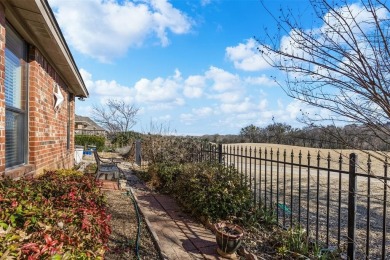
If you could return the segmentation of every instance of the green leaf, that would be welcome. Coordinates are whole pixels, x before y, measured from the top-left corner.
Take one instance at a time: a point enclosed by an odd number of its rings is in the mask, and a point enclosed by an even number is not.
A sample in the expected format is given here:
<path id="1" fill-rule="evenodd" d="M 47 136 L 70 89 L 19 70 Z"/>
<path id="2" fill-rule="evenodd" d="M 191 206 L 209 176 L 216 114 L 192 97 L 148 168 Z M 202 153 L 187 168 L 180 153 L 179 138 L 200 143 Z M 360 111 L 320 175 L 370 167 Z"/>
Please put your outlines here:
<path id="1" fill-rule="evenodd" d="M 10 218 L 11 224 L 14 228 L 16 225 L 16 219 L 15 215 L 11 215 Z"/>
<path id="2" fill-rule="evenodd" d="M 6 230 L 7 228 L 8 230 L 8 224 L 3 222 L 0 222 L 0 227 L 1 227 Z"/>
<path id="3" fill-rule="evenodd" d="M 58 254 L 54 255 L 53 255 L 51 259 L 54 260 L 61 260 L 62 258 L 62 256 Z"/>
<path id="4" fill-rule="evenodd" d="M 16 210 L 16 213 L 20 214 L 21 212 L 22 214 L 23 209 L 22 204 L 19 204 Z"/>

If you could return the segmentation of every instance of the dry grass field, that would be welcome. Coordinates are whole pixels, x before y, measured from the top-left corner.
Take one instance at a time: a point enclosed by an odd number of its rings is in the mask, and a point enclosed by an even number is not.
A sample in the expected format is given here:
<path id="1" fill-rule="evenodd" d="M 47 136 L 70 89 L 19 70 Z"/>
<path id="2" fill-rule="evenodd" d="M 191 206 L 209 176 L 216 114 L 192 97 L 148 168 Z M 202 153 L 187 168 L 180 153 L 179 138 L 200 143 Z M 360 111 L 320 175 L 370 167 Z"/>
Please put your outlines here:
<path id="1" fill-rule="evenodd" d="M 390 183 L 374 176 L 384 176 L 384 160 L 388 154 L 358 151 L 322 149 L 273 144 L 244 144 L 223 145 L 224 163 L 236 167 L 243 175 L 243 181 L 249 185 L 254 193 L 254 201 L 273 209 L 278 213 L 278 222 L 286 228 L 299 223 L 313 238 L 325 243 L 325 247 L 335 247 L 346 248 L 348 219 L 348 192 L 349 176 L 346 172 L 341 174 L 336 170 L 349 171 L 349 154 L 353 152 L 358 155 L 357 172 L 363 174 L 369 174 L 371 177 L 358 176 L 357 181 L 356 239 L 358 258 L 366 258 L 367 254 L 369 259 L 380 258 L 383 248 L 382 244 L 385 240 L 385 259 L 390 259 L 390 197 L 385 192 L 389 187 Z M 310 165 L 321 169 L 308 167 L 308 153 L 311 153 Z M 367 164 L 370 153 L 371 164 Z M 299 164 L 299 155 L 300 151 L 302 155 Z M 286 157 L 282 156 L 286 150 Z M 276 157 L 279 149 L 279 158 Z M 328 155 L 331 158 L 328 163 Z M 294 156 L 290 157 L 293 151 Z M 342 159 L 340 164 L 340 154 Z"/>
<path id="2" fill-rule="evenodd" d="M 241 154 L 241 147 L 244 155 L 246 150 L 248 157 L 251 149 L 253 157 L 259 157 L 259 151 L 262 150 L 262 158 L 264 158 L 265 149 L 267 152 L 267 158 L 270 159 L 271 149 L 273 152 L 273 159 L 276 160 L 276 156 L 278 149 L 280 154 L 280 159 L 282 162 L 284 150 L 286 153 L 286 162 L 291 162 L 291 152 L 294 154 L 293 161 L 298 164 L 299 156 L 300 151 L 302 155 L 302 164 L 307 165 L 308 159 L 308 154 L 310 154 L 311 160 L 311 165 L 317 166 L 317 156 L 320 155 L 320 167 L 327 167 L 327 159 L 329 155 L 331 159 L 330 167 L 334 169 L 338 169 L 340 154 L 342 159 L 343 170 L 348 170 L 349 164 L 349 155 L 353 153 L 357 154 L 357 171 L 365 174 L 368 170 L 368 159 L 370 154 L 371 164 L 371 174 L 381 176 L 384 174 L 384 163 L 387 156 L 390 160 L 390 154 L 386 152 L 381 152 L 340 149 L 324 149 L 277 144 L 259 143 L 240 143 L 238 144 L 224 145 L 224 151 L 229 152 L 235 148 L 236 154 Z"/>

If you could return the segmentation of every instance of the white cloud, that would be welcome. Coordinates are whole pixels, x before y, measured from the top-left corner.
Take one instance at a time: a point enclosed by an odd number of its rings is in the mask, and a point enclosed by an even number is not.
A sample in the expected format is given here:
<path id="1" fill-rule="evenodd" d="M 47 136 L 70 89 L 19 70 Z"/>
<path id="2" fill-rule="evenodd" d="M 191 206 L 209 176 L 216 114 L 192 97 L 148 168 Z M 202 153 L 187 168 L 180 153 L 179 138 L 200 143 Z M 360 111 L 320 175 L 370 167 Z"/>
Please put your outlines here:
<path id="1" fill-rule="evenodd" d="M 174 75 L 171 77 L 177 81 L 182 80 L 181 74 L 180 70 L 176 68 L 174 72 Z"/>
<path id="2" fill-rule="evenodd" d="M 282 110 L 286 112 L 284 112 L 285 117 L 283 119 L 287 121 L 288 120 L 297 119 L 295 118 L 300 118 L 303 116 L 303 112 L 306 115 L 310 115 L 310 117 L 316 120 L 318 120 L 322 119 L 327 120 L 330 118 L 335 116 L 332 112 L 326 109 L 317 107 L 311 106 L 301 101 L 297 100 L 293 100 L 293 101 L 287 104 Z M 338 119 L 341 119 L 341 117 L 336 115 Z M 337 120 L 336 122 L 332 122 L 338 124 Z"/>
<path id="3" fill-rule="evenodd" d="M 258 107 L 261 111 L 266 109 L 268 105 L 268 100 L 266 99 L 262 99 L 259 104 Z"/>
<path id="4" fill-rule="evenodd" d="M 301 57 L 305 57 L 305 53 L 307 55 L 310 50 L 311 49 L 306 49 L 301 47 L 303 46 L 307 46 L 310 44 L 306 41 L 305 41 L 303 37 L 301 36 L 303 32 L 297 29 L 291 30 L 288 36 L 283 36 L 281 40 L 280 46 L 280 50 L 286 53 L 296 56 Z M 288 62 L 290 61 L 286 61 L 284 62 Z"/>
<path id="5" fill-rule="evenodd" d="M 302 115 L 302 111 L 300 110 L 307 110 L 309 107 L 300 101 L 294 100 L 296 101 L 294 101 L 290 103 L 286 106 L 286 111 L 290 118 L 294 118 L 294 119 L 299 117 Z"/>
<path id="6" fill-rule="evenodd" d="M 277 88 L 261 88 L 265 91 L 271 91 L 267 95 L 256 92 L 249 92 L 253 89 L 248 82 L 262 82 L 257 78 L 243 78 L 218 68 L 212 67 L 203 74 L 197 75 L 183 76 L 177 68 L 169 77 L 143 78 L 129 86 L 125 86 L 115 81 L 101 80 L 95 80 L 89 72 L 82 69 L 81 73 L 93 100 L 99 100 L 102 104 L 109 98 L 126 99 L 142 109 L 142 114 L 139 118 L 144 121 L 151 118 L 160 122 L 168 121 L 179 130 L 179 125 L 189 126 L 200 129 L 206 123 L 208 129 L 223 126 L 222 132 L 229 132 L 233 129 L 238 129 L 251 123 L 261 126 L 267 126 L 274 116 L 278 122 L 286 122 L 292 125 L 298 115 L 302 107 L 306 108 L 303 103 L 295 102 L 288 103 L 282 100 L 272 102 L 267 99 L 270 95 L 279 96 Z M 185 88 L 199 89 L 202 99 L 194 99 L 197 95 L 185 94 Z M 215 88 L 216 84 L 224 84 L 227 79 L 235 81 L 234 86 Z M 88 100 L 81 105 L 88 105 Z M 311 109 L 311 113 L 316 112 Z M 267 78 L 261 76 L 258 78 Z"/>
<path id="7" fill-rule="evenodd" d="M 80 73 L 87 88 L 89 92 L 93 89 L 90 88 L 93 88 L 92 74 L 85 70 L 86 69 L 81 68 L 80 71 Z"/>
<path id="8" fill-rule="evenodd" d="M 219 92 L 235 89 L 240 87 L 240 80 L 239 76 L 231 73 L 219 68 L 212 66 L 211 66 L 207 72 L 205 74 L 206 78 L 212 80 L 213 84 L 212 88 L 217 91 L 221 91 Z"/>
<path id="9" fill-rule="evenodd" d="M 249 112 L 245 113 L 239 114 L 237 115 L 237 119 L 248 121 L 246 120 L 253 120 L 257 118 L 258 118 L 258 112 L 251 112 L 247 113 Z"/>
<path id="10" fill-rule="evenodd" d="M 212 93 L 208 93 L 208 97 L 220 99 L 225 98 L 224 96 L 230 95 L 235 92 L 234 96 L 236 96 L 239 88 L 241 88 L 240 92 L 243 92 L 242 88 L 244 87 L 245 83 L 237 74 L 233 74 L 220 68 L 210 66 L 210 68 L 206 71 L 204 75 L 194 75 L 190 76 L 185 80 L 184 85 L 184 89 L 183 93 L 186 97 L 191 98 L 198 98 L 203 96 L 206 88 L 211 92 L 216 92 L 219 94 Z M 234 97 L 233 101 L 237 99 Z"/>
<path id="11" fill-rule="evenodd" d="M 92 116 L 93 114 L 93 106 L 91 105 L 86 105 L 82 106 L 76 105 L 76 114 L 79 115 L 88 116 Z"/>
<path id="12" fill-rule="evenodd" d="M 192 110 L 193 114 L 197 115 L 199 117 L 206 117 L 212 115 L 214 111 L 211 107 L 203 107 L 195 109 Z"/>
<path id="13" fill-rule="evenodd" d="M 323 18 L 326 23 L 320 29 L 321 33 L 325 34 L 331 39 L 336 42 L 343 42 L 347 39 L 350 40 L 357 39 L 351 37 L 351 34 L 342 34 L 343 38 L 338 34 L 341 32 L 345 31 L 345 27 L 350 29 L 355 37 L 359 38 L 362 34 L 374 29 L 376 25 L 374 21 L 373 14 L 365 7 L 360 4 L 355 3 L 335 9 L 335 12 L 327 12 Z M 376 8 L 376 18 L 380 21 L 386 19 L 388 19 L 389 13 L 385 8 Z M 365 42 L 367 39 L 361 39 Z M 338 33 L 335 33 L 336 30 Z"/>
<path id="14" fill-rule="evenodd" d="M 176 34 L 183 34 L 188 32 L 191 26 L 189 18 L 183 13 L 179 10 L 174 8 L 167 0 L 151 0 L 151 9 L 154 11 L 152 16 L 154 23 L 153 22 L 154 29 L 160 39 L 163 46 L 168 46 L 169 42 L 167 35 L 167 29 Z"/>
<path id="15" fill-rule="evenodd" d="M 320 114 L 322 117 L 326 117 L 329 115 L 329 111 L 315 107 L 309 105 L 303 102 L 298 100 L 294 100 L 290 101 L 286 104 L 284 103 L 287 101 L 277 100 L 277 107 L 272 109 L 268 107 L 268 104 L 263 104 L 257 116 L 258 120 L 254 122 L 256 125 L 265 126 L 271 123 L 272 117 L 278 122 L 284 122 L 291 125 L 299 126 L 297 119 L 298 118 L 302 117 L 302 112 L 308 113 L 318 119 Z M 269 103 L 265 100 L 264 101 L 265 103 Z M 264 102 L 261 100 L 260 104 Z"/>
<path id="16" fill-rule="evenodd" d="M 105 1 L 101 0 L 68 1 L 56 0 L 49 0 L 51 6 L 66 38 L 71 46 L 80 52 L 103 62 L 108 62 L 125 54 L 129 48 L 142 46 L 147 38 L 155 36 L 159 39 L 161 45 L 166 47 L 169 43 L 168 32 L 176 34 L 184 34 L 190 31 L 192 21 L 188 16 L 172 6 L 167 0 L 135 1 L 124 0 L 119 3 L 112 0 Z"/>
<path id="17" fill-rule="evenodd" d="M 210 107 L 201 107 L 199 108 L 195 108 L 191 110 L 191 113 L 184 113 L 180 114 L 180 121 L 185 124 L 187 125 L 191 125 L 201 119 L 207 118 L 215 114 L 218 114 L 215 110 Z"/>
<path id="18" fill-rule="evenodd" d="M 119 84 L 114 80 L 110 81 L 102 80 L 93 81 L 92 76 L 89 72 L 83 69 L 80 69 L 80 73 L 82 76 L 86 86 L 90 94 L 90 95 L 94 95 L 100 97 L 100 102 L 105 103 L 109 99 L 113 99 L 126 101 L 126 102 L 130 103 L 134 101 L 134 94 L 135 94 L 134 90 L 128 87 Z"/>
<path id="19" fill-rule="evenodd" d="M 245 99 L 243 102 L 239 103 L 229 103 L 221 104 L 220 108 L 222 112 L 226 113 L 230 113 L 234 114 L 239 113 L 243 113 L 256 109 L 256 106 L 252 103 L 251 103 L 249 98 L 245 98 Z"/>
<path id="20" fill-rule="evenodd" d="M 232 128 L 241 128 L 250 124 L 253 124 L 264 127 L 272 123 L 273 118 L 278 122 L 284 122 L 293 126 L 301 126 L 296 119 L 301 116 L 301 110 L 302 110 L 311 114 L 326 114 L 327 112 L 314 107 L 309 106 L 301 101 L 293 100 L 284 105 L 282 101 L 280 101 L 277 107 L 269 107 L 268 101 L 265 99 L 260 100 L 258 104 L 253 103 L 247 98 L 242 102 L 235 104 L 225 104 L 221 105 L 221 110 L 230 116 L 224 118 L 220 118 L 219 123 Z"/>
<path id="21" fill-rule="evenodd" d="M 364 56 L 369 57 L 373 55 L 372 50 L 371 43 L 367 41 L 367 37 L 370 38 L 375 30 L 376 25 L 374 19 L 373 13 L 367 8 L 360 4 L 355 4 L 345 5 L 335 9 L 325 14 L 322 18 L 324 23 L 321 27 L 307 30 L 293 29 L 286 35 L 281 38 L 280 50 L 298 57 L 303 57 L 308 60 L 316 60 L 319 58 L 313 55 L 312 49 L 317 47 L 311 47 L 311 42 L 306 40 L 302 35 L 310 35 L 308 37 L 313 38 L 314 45 L 318 45 L 315 42 L 326 46 L 332 45 L 344 48 L 344 52 L 349 52 L 351 57 L 360 55 L 355 52 L 356 46 L 360 52 L 363 52 Z M 383 21 L 390 18 L 390 12 L 384 8 L 380 8 L 373 6 L 378 21 Z M 284 60 L 279 60 L 290 66 L 293 61 L 295 66 L 309 66 L 300 62 L 298 59 L 292 60 Z M 315 66 L 316 71 L 319 75 L 324 74 L 332 73 L 332 71 L 320 66 Z M 294 77 L 301 77 L 303 74 L 291 72 Z M 346 64 L 350 63 L 344 57 L 339 57 Z M 336 73 L 331 77 L 341 77 Z M 337 59 L 332 61 L 337 62 Z M 342 63 L 340 66 L 344 66 Z"/>
<path id="22" fill-rule="evenodd" d="M 246 83 L 250 84 L 251 85 L 270 86 L 269 87 L 277 86 L 277 83 L 272 79 L 265 75 L 263 75 L 259 77 L 247 77 L 244 79 Z"/>
<path id="23" fill-rule="evenodd" d="M 232 47 L 226 47 L 226 57 L 234 63 L 235 68 L 246 71 L 257 71 L 270 68 L 271 67 L 262 56 L 257 49 L 258 45 L 254 39 L 248 39 L 245 43 L 241 43 L 236 46 Z"/>
<path id="24" fill-rule="evenodd" d="M 138 102 L 153 103 L 157 102 L 172 103 L 182 105 L 184 101 L 179 97 L 178 91 L 180 87 L 179 83 L 173 78 L 169 78 L 165 79 L 159 77 L 153 80 L 146 79 L 144 78 L 138 81 L 134 86 L 135 92 L 136 92 L 135 97 Z"/>
<path id="25" fill-rule="evenodd" d="M 243 94 L 243 90 L 242 92 L 238 91 L 230 91 L 232 92 L 227 92 L 215 94 L 209 95 L 209 98 L 216 99 L 224 103 L 233 103 L 237 102 L 242 99 Z"/>
<path id="26" fill-rule="evenodd" d="M 110 81 L 102 80 L 98 80 L 94 82 L 93 94 L 94 93 L 103 96 L 121 96 L 132 95 L 133 93 L 132 89 L 129 88 L 125 86 L 123 86 L 119 84 L 114 80 Z"/>
<path id="27" fill-rule="evenodd" d="M 94 98 L 98 99 L 100 103 L 104 103 L 110 99 L 122 100 L 129 103 L 148 104 L 148 109 L 160 110 L 172 108 L 172 106 L 181 106 L 185 104 L 185 100 L 180 96 L 180 83 L 182 80 L 180 75 L 180 71 L 176 70 L 174 75 L 170 77 L 164 78 L 159 77 L 151 80 L 143 78 L 138 81 L 132 86 L 127 86 L 121 85 L 115 81 L 99 80 L 94 81 L 91 74 L 82 68 L 80 72 L 90 93 Z"/>
<path id="28" fill-rule="evenodd" d="M 184 85 L 184 89 L 183 93 L 186 97 L 191 98 L 198 98 L 202 96 L 204 87 L 205 87 L 205 77 L 198 75 L 193 75 L 195 76 L 190 76 L 185 80 Z"/>

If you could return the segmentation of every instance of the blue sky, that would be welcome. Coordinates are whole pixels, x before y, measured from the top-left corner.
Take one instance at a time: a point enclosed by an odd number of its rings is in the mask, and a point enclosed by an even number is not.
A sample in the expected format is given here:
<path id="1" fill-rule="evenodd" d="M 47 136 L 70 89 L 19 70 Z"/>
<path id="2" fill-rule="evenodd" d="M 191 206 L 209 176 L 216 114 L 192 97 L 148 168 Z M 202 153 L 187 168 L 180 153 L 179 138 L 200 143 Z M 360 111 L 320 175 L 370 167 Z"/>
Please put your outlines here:
<path id="1" fill-rule="evenodd" d="M 90 94 L 88 100 L 76 102 L 76 114 L 90 117 L 93 106 L 103 104 L 109 99 L 123 100 L 140 108 L 134 130 L 149 133 L 151 121 L 155 125 L 163 125 L 172 132 L 185 135 L 220 134 L 238 134 L 242 127 L 252 124 L 262 127 L 272 123 L 272 119 L 299 127 L 296 117 L 300 115 L 300 109 L 311 110 L 303 104 L 288 97 L 269 76 L 281 77 L 280 73 L 269 67 L 256 50 L 256 43 L 252 36 L 263 39 L 266 27 L 272 33 L 276 32 L 276 23 L 258 0 L 122 0 L 118 1 L 110 0 L 49 0 L 57 19 L 82 75 Z M 268 9 L 277 17 L 280 8 L 292 8 L 293 12 L 303 14 L 301 22 L 309 28 L 313 25 L 309 2 L 305 0 L 265 0 Z"/>

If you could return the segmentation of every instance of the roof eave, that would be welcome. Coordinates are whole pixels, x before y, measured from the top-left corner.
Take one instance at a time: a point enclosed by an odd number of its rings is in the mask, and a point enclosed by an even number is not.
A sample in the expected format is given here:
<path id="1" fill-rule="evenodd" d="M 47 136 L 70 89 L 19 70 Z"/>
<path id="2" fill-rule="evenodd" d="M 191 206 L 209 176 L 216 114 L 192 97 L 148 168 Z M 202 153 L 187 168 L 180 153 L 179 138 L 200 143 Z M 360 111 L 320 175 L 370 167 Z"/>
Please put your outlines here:
<path id="1" fill-rule="evenodd" d="M 82 78 L 72 55 L 51 8 L 46 0 L 0 0 L 0 4 L 4 5 L 6 18 L 24 39 L 30 44 L 36 47 L 44 57 L 53 67 L 62 79 L 68 88 L 69 92 L 78 97 L 88 97 L 89 93 Z"/>
<path id="2" fill-rule="evenodd" d="M 48 0 L 35 0 L 36 3 L 53 36 L 54 36 L 56 42 L 60 48 L 63 55 L 67 61 L 70 68 L 73 73 L 76 80 L 78 84 L 69 86 L 71 88 L 76 92 L 75 95 L 79 97 L 88 97 L 89 95 L 88 91 L 85 85 L 81 75 L 75 62 L 72 54 L 67 44 L 59 26 L 56 20 L 53 12 L 47 1 Z"/>

